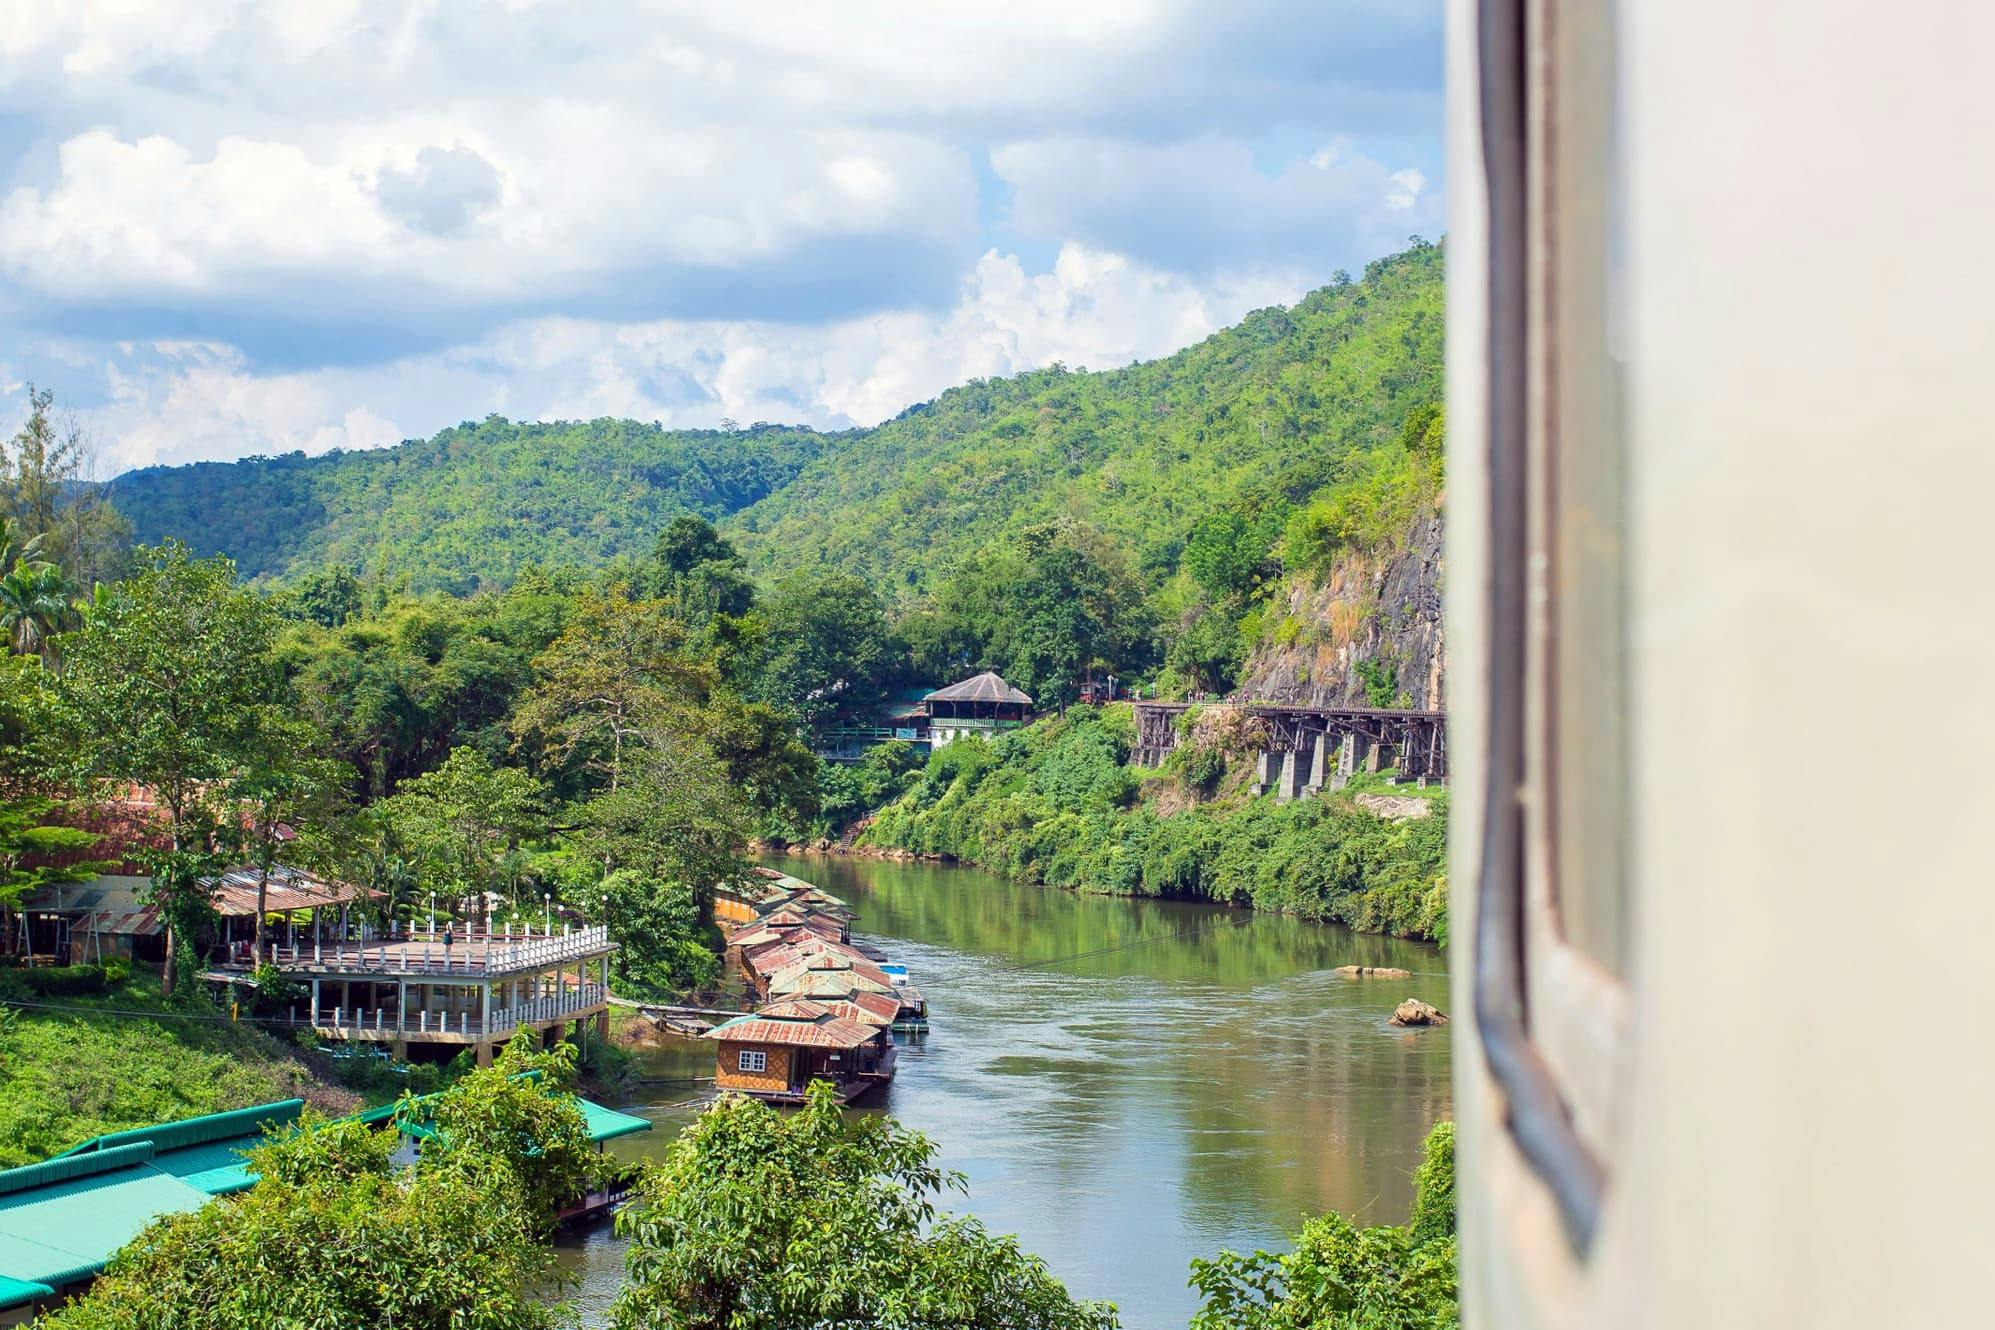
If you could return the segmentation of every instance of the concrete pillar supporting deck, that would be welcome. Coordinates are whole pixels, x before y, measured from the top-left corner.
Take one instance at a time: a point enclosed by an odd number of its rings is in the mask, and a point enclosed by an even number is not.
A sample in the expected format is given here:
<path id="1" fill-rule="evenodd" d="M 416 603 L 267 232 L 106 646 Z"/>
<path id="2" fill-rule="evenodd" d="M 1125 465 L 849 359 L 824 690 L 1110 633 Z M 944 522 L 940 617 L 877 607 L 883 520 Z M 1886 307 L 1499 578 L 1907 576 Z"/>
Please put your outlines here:
<path id="1" fill-rule="evenodd" d="M 1305 772 L 1298 751 L 1291 749 L 1284 753 L 1277 790 L 1277 797 L 1283 803 L 1301 796 Z"/>
<path id="2" fill-rule="evenodd" d="M 493 1064 L 494 1056 L 493 1041 L 488 1038 L 480 1038 L 476 1045 L 476 1062 L 478 1067 L 489 1067 Z"/>
<path id="3" fill-rule="evenodd" d="M 1256 796 L 1265 794 L 1274 789 L 1277 783 L 1281 767 L 1281 754 L 1273 750 L 1267 750 L 1258 755 L 1256 777 L 1252 792 Z"/>
<path id="4" fill-rule="evenodd" d="M 1304 788 L 1304 794 L 1313 795 L 1320 793 L 1324 787 L 1326 778 L 1326 760 L 1329 741 L 1326 732 L 1317 732 L 1310 737 L 1308 773 Z"/>

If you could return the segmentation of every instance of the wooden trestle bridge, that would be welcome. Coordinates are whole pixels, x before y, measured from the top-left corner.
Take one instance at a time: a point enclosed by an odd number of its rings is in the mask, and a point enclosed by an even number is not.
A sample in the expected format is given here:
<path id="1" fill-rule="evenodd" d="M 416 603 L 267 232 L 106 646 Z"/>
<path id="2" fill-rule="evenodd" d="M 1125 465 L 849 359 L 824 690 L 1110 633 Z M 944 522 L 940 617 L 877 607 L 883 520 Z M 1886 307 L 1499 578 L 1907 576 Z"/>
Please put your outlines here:
<path id="1" fill-rule="evenodd" d="M 1191 707 L 1232 709 L 1260 721 L 1266 735 L 1255 792 L 1273 791 L 1283 800 L 1341 787 L 1357 772 L 1395 770 L 1399 779 L 1424 785 L 1446 781 L 1447 772 L 1446 715 L 1442 711 L 1265 704 L 1235 700 L 1199 703 L 1137 702 L 1135 761 L 1144 766 L 1159 766 L 1178 742 L 1178 720 Z"/>

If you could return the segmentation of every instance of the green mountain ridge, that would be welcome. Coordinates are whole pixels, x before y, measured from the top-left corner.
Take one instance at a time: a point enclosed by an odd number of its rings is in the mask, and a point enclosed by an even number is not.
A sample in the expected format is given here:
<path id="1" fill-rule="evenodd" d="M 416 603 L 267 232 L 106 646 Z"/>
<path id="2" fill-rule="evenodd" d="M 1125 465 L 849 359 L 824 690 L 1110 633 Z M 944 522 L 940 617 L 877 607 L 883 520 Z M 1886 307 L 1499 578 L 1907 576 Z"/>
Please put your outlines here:
<path id="1" fill-rule="evenodd" d="M 829 567 L 868 578 L 889 602 L 913 602 L 1000 534 L 1027 522 L 1077 518 L 1124 544 L 1153 585 L 1176 569 L 1192 526 L 1218 507 L 1290 509 L 1347 474 L 1354 459 L 1394 439 L 1409 411 L 1440 396 L 1443 250 L 1421 242 L 1288 307 L 1263 309 L 1175 355 L 1103 373 L 1054 367 L 955 387 L 877 427 L 831 434 L 763 423 L 746 430 L 672 431 L 630 421 L 514 423 L 495 416 L 387 449 L 146 469 L 112 481 L 112 498 L 145 543 L 176 535 L 201 552 L 228 552 L 248 577 L 283 580 L 338 563 L 424 591 L 506 584 L 529 564 L 594 566 L 647 551 L 670 518 L 689 511 L 719 523 L 763 576 Z"/>

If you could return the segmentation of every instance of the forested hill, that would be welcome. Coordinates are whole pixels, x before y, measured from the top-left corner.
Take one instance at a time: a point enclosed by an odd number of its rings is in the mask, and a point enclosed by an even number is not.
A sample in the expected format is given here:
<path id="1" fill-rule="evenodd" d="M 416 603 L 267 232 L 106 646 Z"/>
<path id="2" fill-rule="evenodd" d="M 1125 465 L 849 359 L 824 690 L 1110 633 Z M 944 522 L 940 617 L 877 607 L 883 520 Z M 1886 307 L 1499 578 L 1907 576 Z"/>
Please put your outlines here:
<path id="1" fill-rule="evenodd" d="M 835 439 L 808 430 L 764 425 L 741 431 L 671 431 L 629 420 L 517 424 L 495 416 L 391 448 L 307 457 L 300 454 L 134 471 L 111 483 L 112 500 L 144 544 L 178 536 L 201 553 L 225 552 L 235 558 L 245 578 L 296 574 L 338 564 L 390 578 L 406 575 L 415 590 L 471 591 L 483 584 L 506 584 L 526 565 L 601 564 L 621 554 L 649 553 L 659 531 L 675 516 L 690 512 L 716 521 L 766 496 L 831 447 Z"/>
<path id="2" fill-rule="evenodd" d="M 1079 518 L 1125 549 L 1153 587 L 1175 570 L 1195 524 L 1218 509 L 1281 516 L 1350 474 L 1359 457 L 1397 438 L 1410 409 L 1439 399 L 1442 366 L 1442 250 L 1422 243 L 1284 308 L 1268 308 L 1172 357 L 1101 373 L 1055 368 L 956 387 L 874 429 L 829 435 L 764 424 L 742 431 L 670 431 L 623 420 L 518 425 L 495 417 L 390 449 L 149 469 L 118 478 L 111 493 L 143 542 L 176 535 L 201 550 L 231 553 L 246 577 L 288 576 L 339 563 L 426 589 L 467 590 L 481 583 L 506 583 L 526 563 L 592 565 L 647 550 L 669 518 L 687 510 L 720 522 L 763 574 L 829 567 L 866 576 L 889 601 L 912 602 L 1003 532 L 1040 519 Z"/>
<path id="3" fill-rule="evenodd" d="M 806 465 L 793 481 L 732 519 L 732 534 L 756 566 L 775 573 L 826 564 L 873 578 L 888 593 L 928 589 L 1007 528 L 1056 517 L 1080 517 L 1125 547 L 1154 585 L 1176 568 L 1194 524 L 1218 509 L 1285 510 L 1347 475 L 1355 455 L 1396 439 L 1410 408 L 1439 400 L 1443 365 L 1442 249 L 1426 244 L 1368 266 L 1364 281 L 1321 288 L 1290 309 L 1269 308 L 1171 357 L 1098 374 L 1052 368 L 1007 379 L 973 382 L 910 409 L 837 453 Z"/>

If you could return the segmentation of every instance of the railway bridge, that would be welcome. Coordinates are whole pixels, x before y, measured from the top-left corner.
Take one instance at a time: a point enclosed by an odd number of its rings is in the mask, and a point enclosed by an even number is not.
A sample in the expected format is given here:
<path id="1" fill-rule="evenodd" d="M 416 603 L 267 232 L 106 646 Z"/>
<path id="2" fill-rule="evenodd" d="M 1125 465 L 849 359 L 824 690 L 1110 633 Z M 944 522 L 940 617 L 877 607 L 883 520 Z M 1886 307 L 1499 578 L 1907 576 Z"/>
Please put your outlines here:
<path id="1" fill-rule="evenodd" d="M 1263 723 L 1267 745 L 1260 754 L 1255 793 L 1273 792 L 1285 800 L 1341 787 L 1358 771 L 1396 770 L 1400 779 L 1423 785 L 1445 781 L 1447 774 L 1446 717 L 1442 711 L 1265 704 L 1237 700 L 1201 703 L 1137 702 L 1135 761 L 1144 766 L 1158 766 L 1178 743 L 1178 719 L 1191 707 L 1235 709 Z"/>

